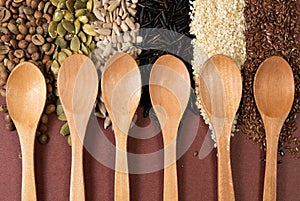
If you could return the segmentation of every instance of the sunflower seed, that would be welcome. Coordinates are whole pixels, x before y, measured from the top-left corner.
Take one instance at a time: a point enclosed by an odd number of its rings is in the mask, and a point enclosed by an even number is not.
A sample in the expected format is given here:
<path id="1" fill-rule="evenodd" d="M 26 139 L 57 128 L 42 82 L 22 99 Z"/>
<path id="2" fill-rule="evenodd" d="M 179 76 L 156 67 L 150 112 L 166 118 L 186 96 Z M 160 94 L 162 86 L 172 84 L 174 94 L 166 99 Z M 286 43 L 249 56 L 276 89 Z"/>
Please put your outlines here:
<path id="1" fill-rule="evenodd" d="M 104 121 L 104 129 L 106 129 L 111 125 L 111 121 L 109 117 L 106 117 Z"/>
<path id="2" fill-rule="evenodd" d="M 102 35 L 106 35 L 107 36 L 111 34 L 111 30 L 109 29 L 100 28 L 96 30 L 95 30 L 98 34 Z"/>

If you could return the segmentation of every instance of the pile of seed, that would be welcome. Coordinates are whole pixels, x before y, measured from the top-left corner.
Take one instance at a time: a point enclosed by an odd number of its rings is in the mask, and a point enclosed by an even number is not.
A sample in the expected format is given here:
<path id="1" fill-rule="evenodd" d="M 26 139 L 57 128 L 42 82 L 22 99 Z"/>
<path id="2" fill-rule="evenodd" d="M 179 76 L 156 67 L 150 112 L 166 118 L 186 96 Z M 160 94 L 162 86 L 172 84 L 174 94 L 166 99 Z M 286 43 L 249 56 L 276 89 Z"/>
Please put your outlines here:
<path id="1" fill-rule="evenodd" d="M 53 13 L 53 21 L 51 21 L 48 28 L 49 34 L 54 41 L 55 47 L 53 58 L 53 62 L 51 66 L 51 71 L 53 74 L 56 83 L 57 78 L 59 69 L 63 61 L 69 56 L 75 53 L 90 55 L 94 49 L 96 45 L 93 37 L 98 35 L 94 30 L 91 25 L 96 19 L 95 15 L 93 13 L 93 0 L 51 0 L 52 5 L 56 8 Z M 63 110 L 59 99 L 57 99 L 56 105 L 56 111 L 59 120 L 66 121 L 66 117 Z M 65 136 L 69 136 L 68 137 L 70 143 L 70 133 L 67 122 L 60 128 L 60 133 Z M 54 90 L 56 96 L 58 96 L 57 89 L 56 87 Z"/>
<path id="2" fill-rule="evenodd" d="M 269 57 L 275 55 L 279 55 L 286 59 L 292 68 L 295 80 L 295 100 L 291 111 L 281 131 L 281 135 L 279 141 L 279 153 L 284 156 L 284 150 L 286 150 L 297 158 L 300 158 L 300 148 L 298 138 L 291 135 L 297 128 L 295 120 L 296 116 L 300 109 L 300 69 L 299 71 L 300 61 L 299 54 L 300 52 L 298 38 L 300 30 L 299 23 L 297 22 L 299 15 L 297 8 L 296 1 L 286 0 L 269 1 L 263 0 L 245 0 L 245 11 L 246 27 L 245 34 L 247 45 L 247 54 L 245 63 L 242 68 L 243 82 L 243 92 L 242 103 L 240 111 L 239 121 L 244 127 L 243 132 L 247 134 L 253 141 L 260 144 L 262 149 L 266 148 L 264 129 L 261 118 L 255 104 L 253 93 L 253 84 L 254 76 L 260 64 Z"/>
<path id="3" fill-rule="evenodd" d="M 149 77 L 152 65 L 159 56 L 169 53 L 181 58 L 185 63 L 191 76 L 192 74 L 192 69 L 191 64 L 193 48 L 191 44 L 191 40 L 192 36 L 189 34 L 190 29 L 189 25 L 190 21 L 189 13 L 190 9 L 190 5 L 189 0 L 154 0 L 150 1 L 146 0 L 139 0 L 137 7 L 137 19 L 140 25 L 141 25 L 140 34 L 143 38 L 143 42 L 139 45 L 142 52 L 137 59 L 140 65 L 140 69 L 142 76 L 143 86 L 143 91 L 140 105 L 144 108 L 144 116 L 148 116 L 148 112 L 152 106 L 151 105 L 148 88 Z M 193 101 L 188 105 L 193 107 Z"/>
<path id="4" fill-rule="evenodd" d="M 117 52 L 124 52 L 129 54 L 135 58 L 141 53 L 141 50 L 137 48 L 135 44 L 142 42 L 142 37 L 138 36 L 138 31 L 140 27 L 139 23 L 135 23 L 136 8 L 138 0 L 114 0 L 106 1 L 98 0 L 93 11 L 98 21 L 94 21 L 92 25 L 95 31 L 98 35 L 95 39 L 97 48 L 93 53 L 93 60 L 97 68 L 102 72 L 106 61 Z M 101 118 L 105 118 L 104 125 L 105 130 L 110 124 L 111 126 L 111 121 L 109 117 L 103 102 L 101 98 L 101 93 L 99 93 L 97 101 L 98 101 L 97 106 L 98 106 L 96 116 Z"/>
<path id="5" fill-rule="evenodd" d="M 211 131 L 212 129 L 209 120 L 200 102 L 200 98 L 198 94 L 199 78 L 199 71 L 206 60 L 212 56 L 218 54 L 224 54 L 234 59 L 240 68 L 245 61 L 246 53 L 246 45 L 244 33 L 245 27 L 245 21 L 243 13 L 245 4 L 244 0 L 231 0 L 227 1 L 219 0 L 214 1 L 208 0 L 195 0 L 192 4 L 191 18 L 192 20 L 190 24 L 191 33 L 195 35 L 196 39 L 193 40 L 194 50 L 192 63 L 194 72 L 195 87 L 195 91 L 197 98 L 197 105 L 206 123 L 209 124 Z M 212 137 L 215 141 L 215 136 L 212 132 Z M 235 127 L 233 127 L 234 132 Z"/>
<path id="6" fill-rule="evenodd" d="M 37 133 L 39 141 L 44 144 L 48 142 L 48 136 L 46 135 L 48 118 L 47 115 L 55 111 L 55 105 L 53 104 L 55 97 L 53 94 L 53 79 L 50 70 L 52 63 L 52 57 L 55 47 L 53 40 L 48 33 L 48 26 L 51 21 L 55 8 L 46 0 L 0 0 L 0 88 L 1 86 L 0 92 L 2 96 L 5 96 L 5 88 L 8 75 L 18 63 L 25 61 L 29 61 L 37 65 L 44 75 L 46 79 L 48 92 L 47 97 L 46 107 L 41 119 Z M 15 130 L 11 117 L 7 113 L 5 114 L 6 128 L 9 130 Z M 2 112 L 7 112 L 7 108 L 4 104 L 0 108 Z"/>

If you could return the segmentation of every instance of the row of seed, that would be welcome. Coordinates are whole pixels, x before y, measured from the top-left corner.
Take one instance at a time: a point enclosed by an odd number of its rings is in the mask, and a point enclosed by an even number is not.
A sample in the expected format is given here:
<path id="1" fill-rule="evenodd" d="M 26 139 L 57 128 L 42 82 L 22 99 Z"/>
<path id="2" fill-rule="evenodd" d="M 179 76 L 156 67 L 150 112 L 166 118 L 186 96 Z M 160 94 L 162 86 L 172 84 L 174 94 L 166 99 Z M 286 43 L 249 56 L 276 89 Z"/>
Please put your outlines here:
<path id="1" fill-rule="evenodd" d="M 59 120 L 66 121 L 66 117 L 59 101 L 56 85 L 56 81 L 59 69 L 63 61 L 69 56 L 75 53 L 79 53 L 91 56 L 91 54 L 98 69 L 102 70 L 107 59 L 115 53 L 119 51 L 126 52 L 135 57 L 141 52 L 135 47 L 135 43 L 141 42 L 142 38 L 137 35 L 139 24 L 135 22 L 135 18 L 137 1 L 121 0 L 102 1 L 88 0 L 0 0 L 0 86 L 1 95 L 5 96 L 5 91 L 6 81 L 9 74 L 17 64 L 23 61 L 30 61 L 37 65 L 45 75 L 47 83 L 48 95 L 47 105 L 45 109 L 45 113 L 42 118 L 38 133 L 39 138 L 42 143 L 48 142 L 48 136 L 46 135 L 48 118 L 47 115 L 56 110 Z M 101 100 L 101 96 L 99 93 L 97 116 L 106 118 L 105 124 L 105 128 L 111 123 L 105 108 Z M 14 126 L 5 105 L 1 105 L 0 110 L 7 113 L 5 116 L 6 126 L 8 130 L 13 130 Z M 60 133 L 65 136 L 69 136 L 70 131 L 66 122 L 61 128 Z M 97 47 L 96 51 L 93 50 Z"/>
<path id="2" fill-rule="evenodd" d="M 96 19 L 92 11 L 94 2 L 91 0 L 51 0 L 52 5 L 56 8 L 53 14 L 53 19 L 50 23 L 48 28 L 49 34 L 54 41 L 55 47 L 54 53 L 52 58 L 53 62 L 51 66 L 51 71 L 53 74 L 55 82 L 57 78 L 59 69 L 64 60 L 69 56 L 75 53 L 78 53 L 88 55 L 93 51 L 96 46 L 94 38 L 97 34 L 91 26 L 91 23 L 96 20 Z M 57 97 L 56 107 L 56 111 L 59 120 L 66 121 L 66 117 L 63 110 L 60 102 Z M 65 136 L 68 136 L 68 141 L 70 144 L 70 133 L 67 122 L 60 128 L 60 133 Z M 55 87 L 55 95 L 58 96 L 57 89 Z"/>
<path id="3" fill-rule="evenodd" d="M 214 1 L 206 0 L 195 0 L 192 4 L 190 31 L 196 37 L 193 41 L 194 49 L 194 54 L 192 63 L 194 72 L 195 87 L 195 91 L 197 98 L 197 105 L 200 110 L 201 115 L 203 116 L 206 123 L 212 128 L 208 118 L 200 102 L 200 99 L 198 95 L 199 78 L 199 72 L 204 62 L 210 57 L 217 54 L 223 54 L 233 58 L 237 63 L 239 67 L 244 63 L 246 54 L 246 43 L 244 34 L 245 26 L 245 21 L 243 13 L 245 4 L 244 0 L 231 0 L 227 1 L 219 0 Z M 215 141 L 215 136 L 212 132 L 212 137 Z"/>
<path id="4" fill-rule="evenodd" d="M 25 61 L 29 61 L 37 65 L 45 76 L 47 84 L 47 92 L 48 90 L 46 107 L 41 119 L 37 133 L 39 141 L 44 144 L 48 142 L 48 136 L 46 135 L 47 129 L 48 115 L 54 111 L 55 111 L 53 88 L 54 84 L 50 68 L 52 64 L 52 57 L 54 53 L 55 47 L 53 40 L 48 33 L 48 27 L 55 9 L 48 0 L 1 0 L 0 3 L 0 75 L 1 79 L 0 84 L 0 92 L 3 97 L 6 93 L 6 82 L 10 73 L 18 63 Z M 5 114 L 6 127 L 9 131 L 15 129 L 12 121 L 8 113 Z M 1 111 L 7 112 L 6 105 L 1 105 Z"/>
<path id="5" fill-rule="evenodd" d="M 96 45 L 97 47 L 93 53 L 92 58 L 94 62 L 98 69 L 102 72 L 106 61 L 113 55 L 117 52 L 125 52 L 136 58 L 142 51 L 136 47 L 136 44 L 142 42 L 142 38 L 138 36 L 138 32 L 140 25 L 135 22 L 136 8 L 138 1 L 136 0 L 109 0 L 111 1 L 98 0 L 96 3 L 93 11 L 97 19 L 92 25 L 96 33 L 99 35 L 95 37 Z M 110 124 L 111 126 L 111 121 L 101 98 L 101 94 L 100 93 L 97 100 L 98 104 L 96 115 L 101 118 L 105 118 L 104 125 L 105 130 Z"/>
<path id="6" fill-rule="evenodd" d="M 136 5 L 137 1 L 119 0 L 105 1 L 83 0 L 62 0 L 58 1 L 52 0 L 51 2 L 57 7 L 53 16 L 53 20 L 49 26 L 49 33 L 52 38 L 55 38 L 56 49 L 54 53 L 54 60 L 51 69 L 56 80 L 60 65 L 67 57 L 74 53 L 80 53 L 88 55 L 92 57 L 97 69 L 103 70 L 106 61 L 114 54 L 120 51 L 129 53 L 135 58 L 141 51 L 135 47 L 134 44 L 143 40 L 136 35 L 139 28 L 139 24 L 135 22 Z M 105 118 L 104 125 L 105 129 L 112 123 L 99 94 L 97 101 L 97 110 L 96 114 L 98 117 Z M 56 111 L 59 119 L 65 122 L 66 118 L 61 105 L 58 100 Z M 65 136 L 69 136 L 70 131 L 66 122 L 61 128 L 60 133 Z"/>
<path id="7" fill-rule="evenodd" d="M 290 65 L 293 71 L 295 83 L 295 94 L 293 106 L 282 128 L 279 140 L 279 152 L 282 157 L 286 151 L 298 159 L 300 156 L 300 146 L 298 138 L 293 136 L 292 132 L 297 129 L 296 121 L 296 117 L 300 110 L 300 59 L 299 57 L 300 49 L 298 37 L 300 33 L 299 14 L 296 1 L 285 0 L 269 1 L 257 0 L 255 1 L 245 0 L 245 11 L 246 27 L 245 34 L 247 45 L 247 55 L 246 60 L 242 68 L 243 84 L 243 95 L 241 105 L 240 118 L 240 124 L 244 125 L 243 132 L 249 136 L 254 142 L 260 144 L 262 149 L 266 149 L 266 143 L 263 124 L 260 116 L 255 104 L 253 92 L 253 79 L 259 65 L 267 58 L 274 55 L 282 56 Z"/>
<path id="8" fill-rule="evenodd" d="M 243 93 L 239 115 L 239 124 L 243 126 L 243 133 L 247 134 L 251 140 L 261 145 L 262 150 L 266 148 L 265 132 L 260 115 L 255 104 L 253 92 L 253 82 L 254 76 L 260 64 L 267 58 L 271 56 L 278 55 L 286 59 L 291 66 L 295 77 L 295 100 L 291 111 L 281 131 L 279 142 L 279 152 L 283 157 L 285 149 L 298 159 L 300 156 L 300 144 L 298 138 L 291 135 L 297 128 L 295 120 L 297 114 L 300 110 L 300 73 L 299 69 L 300 63 L 299 53 L 300 49 L 298 38 L 300 31 L 300 26 L 298 22 L 299 16 L 296 1 L 283 0 L 273 1 L 256 0 L 222 1 L 221 0 L 215 1 L 197 0 L 193 2 L 193 9 L 191 13 L 191 31 L 197 38 L 193 41 L 194 49 L 194 57 L 193 66 L 197 92 L 199 70 L 206 59 L 216 54 L 224 54 L 233 58 L 241 68 L 241 72 L 243 77 Z M 209 120 L 202 107 L 198 98 L 197 103 L 206 122 L 209 124 Z"/>

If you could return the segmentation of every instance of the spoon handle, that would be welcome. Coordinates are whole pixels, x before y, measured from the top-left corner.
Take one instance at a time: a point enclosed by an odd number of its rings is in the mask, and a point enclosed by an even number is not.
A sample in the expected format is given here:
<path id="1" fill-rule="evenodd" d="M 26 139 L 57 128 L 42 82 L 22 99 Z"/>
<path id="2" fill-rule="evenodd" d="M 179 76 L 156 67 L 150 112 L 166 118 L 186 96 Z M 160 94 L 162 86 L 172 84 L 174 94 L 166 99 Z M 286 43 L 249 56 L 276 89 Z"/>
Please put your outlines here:
<path id="1" fill-rule="evenodd" d="M 267 145 L 266 156 L 266 165 L 265 172 L 264 185 L 263 200 L 266 201 L 276 201 L 277 171 L 277 161 L 278 145 L 278 141 L 280 130 L 282 125 L 275 125 L 277 124 L 273 122 L 269 122 L 270 121 L 265 118 L 265 122 L 264 122 L 266 133 L 266 141 Z"/>
<path id="2" fill-rule="evenodd" d="M 84 201 L 85 199 L 85 191 L 84 181 L 83 160 L 83 146 L 81 140 L 77 134 L 77 130 L 72 128 L 72 125 L 70 125 L 72 148 L 71 146 L 72 152 L 71 172 L 70 189 L 70 201 Z"/>
<path id="3" fill-rule="evenodd" d="M 264 183 L 264 187 L 263 200 L 266 201 L 276 201 L 276 194 L 277 174 L 277 143 L 269 143 L 267 144 L 266 163 L 265 176 Z"/>
<path id="4" fill-rule="evenodd" d="M 228 133 L 226 136 L 226 133 L 222 133 L 217 141 L 218 141 L 217 147 L 218 151 L 218 201 L 233 201 L 236 199 L 235 198 L 232 175 L 231 167 L 230 152 L 230 134 L 228 137 Z M 231 133 L 231 129 L 223 129 L 223 132 Z"/>
<path id="5" fill-rule="evenodd" d="M 178 186 L 177 175 L 176 156 L 176 143 L 171 143 L 169 146 L 164 149 L 164 183 L 163 200 L 166 201 L 178 201 Z M 171 164 L 171 165 L 168 164 L 172 163 Z"/>
<path id="6" fill-rule="evenodd" d="M 21 201 L 35 201 L 37 200 L 36 191 L 35 179 L 34 166 L 34 140 L 32 140 L 32 142 L 21 143 L 22 159 L 22 197 Z M 28 134 L 25 133 L 24 135 L 30 136 L 36 136 L 31 134 L 31 132 Z M 35 131 L 31 131 L 34 133 L 35 133 Z M 22 133 L 20 132 L 18 131 L 18 133 Z"/>
<path id="7" fill-rule="evenodd" d="M 129 181 L 128 169 L 127 148 L 127 134 L 125 134 L 119 129 L 114 127 L 115 131 L 116 150 L 115 167 L 115 176 L 114 193 L 115 201 L 128 201 L 130 200 Z"/>

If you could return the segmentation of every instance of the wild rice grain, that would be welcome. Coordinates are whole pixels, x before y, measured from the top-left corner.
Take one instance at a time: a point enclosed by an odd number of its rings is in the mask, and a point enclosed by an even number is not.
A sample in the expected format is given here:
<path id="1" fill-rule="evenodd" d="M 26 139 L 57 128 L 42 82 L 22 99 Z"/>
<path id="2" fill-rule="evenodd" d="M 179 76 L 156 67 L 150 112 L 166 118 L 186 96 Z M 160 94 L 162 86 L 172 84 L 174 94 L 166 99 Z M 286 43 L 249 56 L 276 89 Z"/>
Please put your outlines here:
<path id="1" fill-rule="evenodd" d="M 137 57 L 140 67 L 143 83 L 144 84 L 142 98 L 140 104 L 144 109 L 144 116 L 148 116 L 151 106 L 152 108 L 148 90 L 148 84 L 151 67 L 158 57 L 167 53 L 170 54 L 175 54 L 175 56 L 179 57 L 184 61 L 191 76 L 192 76 L 192 69 L 191 65 L 192 53 L 192 46 L 190 42 L 193 36 L 189 33 L 190 27 L 189 29 L 190 17 L 189 18 L 190 5 L 189 0 L 155 0 L 151 1 L 147 0 L 139 0 L 137 7 L 137 13 L 136 15 L 141 28 L 140 34 L 143 38 L 143 42 L 141 45 L 142 53 Z M 191 101 L 190 107 L 195 107 L 193 102 Z M 194 85 L 192 81 L 192 88 Z M 145 29 L 147 28 L 153 28 L 151 29 Z"/>

